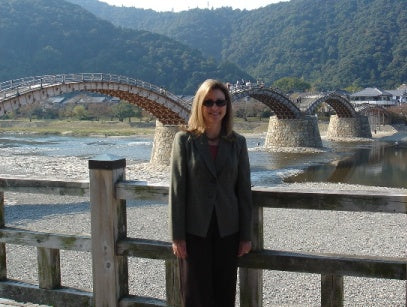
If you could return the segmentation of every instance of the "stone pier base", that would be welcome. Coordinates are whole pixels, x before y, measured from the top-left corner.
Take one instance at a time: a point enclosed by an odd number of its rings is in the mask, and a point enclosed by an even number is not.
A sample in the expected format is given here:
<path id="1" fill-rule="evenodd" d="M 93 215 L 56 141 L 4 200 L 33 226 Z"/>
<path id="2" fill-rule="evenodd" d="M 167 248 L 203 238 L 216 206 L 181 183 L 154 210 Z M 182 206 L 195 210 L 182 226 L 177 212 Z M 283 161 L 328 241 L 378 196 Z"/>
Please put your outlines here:
<path id="1" fill-rule="evenodd" d="M 358 138 L 371 138 L 372 136 L 368 118 L 369 117 L 360 115 L 360 116 L 353 118 L 347 118 L 339 117 L 336 115 L 331 115 L 330 120 L 327 132 L 327 138 L 333 140 L 337 139 Z"/>
<path id="2" fill-rule="evenodd" d="M 265 148 L 292 147 L 305 147 L 322 148 L 322 142 L 319 131 L 317 117 L 313 116 L 307 116 L 297 119 L 279 119 L 275 116 L 270 117 L 268 129 L 265 142 Z"/>
<path id="3" fill-rule="evenodd" d="M 175 125 L 164 125 L 157 120 L 156 125 L 154 139 L 150 161 L 150 163 L 157 165 L 169 165 L 170 161 L 172 145 L 174 138 L 175 134 L 179 131 L 179 126 Z"/>

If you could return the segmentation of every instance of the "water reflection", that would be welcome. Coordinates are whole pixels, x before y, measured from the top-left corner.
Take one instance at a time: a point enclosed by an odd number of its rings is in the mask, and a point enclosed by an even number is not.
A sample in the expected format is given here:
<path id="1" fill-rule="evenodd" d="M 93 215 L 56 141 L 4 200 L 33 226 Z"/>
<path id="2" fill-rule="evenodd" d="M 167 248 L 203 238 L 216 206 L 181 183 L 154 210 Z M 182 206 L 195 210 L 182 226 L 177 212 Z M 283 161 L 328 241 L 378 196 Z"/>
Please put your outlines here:
<path id="1" fill-rule="evenodd" d="M 355 184 L 390 187 L 407 188 L 407 143 L 386 143 L 374 142 L 371 146 L 357 149 L 348 157 L 325 164 L 312 165 L 303 173 L 287 178 L 285 182 L 326 182 Z"/>

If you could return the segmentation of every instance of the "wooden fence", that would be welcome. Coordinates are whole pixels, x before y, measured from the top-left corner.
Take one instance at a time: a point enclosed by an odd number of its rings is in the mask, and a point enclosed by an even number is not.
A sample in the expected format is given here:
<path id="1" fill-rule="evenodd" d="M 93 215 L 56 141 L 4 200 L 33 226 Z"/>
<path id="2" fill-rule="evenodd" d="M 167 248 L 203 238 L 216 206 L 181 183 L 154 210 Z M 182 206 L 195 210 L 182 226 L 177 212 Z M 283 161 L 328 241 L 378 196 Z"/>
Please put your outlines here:
<path id="1" fill-rule="evenodd" d="M 102 156 L 89 161 L 89 183 L 5 178 L 0 178 L 0 297 L 22 301 L 57 306 L 179 306 L 177 263 L 172 253 L 170 243 L 127 237 L 126 220 L 126 200 L 145 199 L 159 201 L 167 201 L 169 187 L 149 186 L 140 182 L 125 181 L 125 160 L 109 156 Z M 240 259 L 240 306 L 262 306 L 262 270 L 274 270 L 321 274 L 321 306 L 343 306 L 344 281 L 342 276 L 350 276 L 406 280 L 407 258 L 400 258 L 309 253 L 268 250 L 263 248 L 263 208 L 280 208 L 395 213 L 407 214 L 407 195 L 364 192 L 325 191 L 315 192 L 303 192 L 278 188 L 253 188 L 254 207 L 253 240 L 253 251 Z M 83 236 L 35 232 L 5 226 L 4 211 L 4 194 L 10 191 L 16 192 L 90 196 L 91 210 L 91 236 Z M 129 295 L 127 257 L 139 257 L 164 260 L 166 268 L 166 300 Z M 60 250 L 86 251 L 92 253 L 93 293 L 61 286 Z M 38 285 L 7 279 L 6 248 L 7 243 L 37 247 Z"/>

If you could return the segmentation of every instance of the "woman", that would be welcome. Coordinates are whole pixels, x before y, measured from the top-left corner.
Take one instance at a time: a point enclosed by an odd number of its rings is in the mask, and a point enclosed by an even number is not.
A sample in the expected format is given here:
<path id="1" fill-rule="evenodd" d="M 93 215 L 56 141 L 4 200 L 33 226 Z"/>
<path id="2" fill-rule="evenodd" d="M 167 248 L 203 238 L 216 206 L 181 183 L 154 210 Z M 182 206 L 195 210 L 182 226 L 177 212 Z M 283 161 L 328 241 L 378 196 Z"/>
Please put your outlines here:
<path id="1" fill-rule="evenodd" d="M 205 306 L 209 307 L 218 306 L 226 307 L 235 305 L 237 265 L 237 258 L 249 252 L 251 248 L 251 211 L 252 205 L 249 160 L 245 138 L 232 130 L 232 111 L 230 95 L 226 86 L 219 81 L 208 79 L 200 86 L 195 95 L 187 130 L 176 133 L 172 149 L 170 198 L 169 198 L 171 234 L 173 251 L 180 263 L 181 293 L 184 306 L 189 307 Z"/>

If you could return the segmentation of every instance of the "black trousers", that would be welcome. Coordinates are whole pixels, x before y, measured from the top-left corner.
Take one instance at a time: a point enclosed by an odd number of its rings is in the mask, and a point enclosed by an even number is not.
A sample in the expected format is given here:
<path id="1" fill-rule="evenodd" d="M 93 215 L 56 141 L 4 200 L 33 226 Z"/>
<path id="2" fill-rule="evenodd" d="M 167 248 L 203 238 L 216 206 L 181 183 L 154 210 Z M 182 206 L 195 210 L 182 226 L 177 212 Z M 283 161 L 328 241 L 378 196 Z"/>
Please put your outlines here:
<path id="1" fill-rule="evenodd" d="M 221 238 L 219 234 L 215 213 L 212 217 L 210 228 L 207 237 L 201 237 L 187 234 L 186 240 L 188 257 L 184 260 L 180 260 L 181 293 L 184 307 L 233 307 L 235 304 L 236 288 L 237 270 L 237 255 L 239 243 L 239 234 L 235 234 Z"/>

